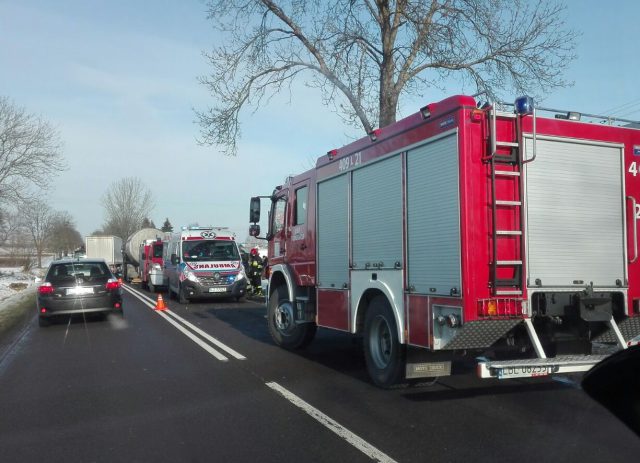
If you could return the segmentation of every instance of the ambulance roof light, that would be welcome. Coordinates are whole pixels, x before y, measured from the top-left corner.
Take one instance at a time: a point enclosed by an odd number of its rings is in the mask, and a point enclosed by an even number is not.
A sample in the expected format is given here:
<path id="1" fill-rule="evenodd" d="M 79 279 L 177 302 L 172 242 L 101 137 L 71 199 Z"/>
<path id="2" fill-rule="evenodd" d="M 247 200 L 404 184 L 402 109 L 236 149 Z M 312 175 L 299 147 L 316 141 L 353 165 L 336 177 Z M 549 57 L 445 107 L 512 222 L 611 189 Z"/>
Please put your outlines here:
<path id="1" fill-rule="evenodd" d="M 524 95 L 520 97 L 516 98 L 514 105 L 515 112 L 519 115 L 525 115 L 532 114 L 534 110 L 534 101 L 532 97 Z"/>

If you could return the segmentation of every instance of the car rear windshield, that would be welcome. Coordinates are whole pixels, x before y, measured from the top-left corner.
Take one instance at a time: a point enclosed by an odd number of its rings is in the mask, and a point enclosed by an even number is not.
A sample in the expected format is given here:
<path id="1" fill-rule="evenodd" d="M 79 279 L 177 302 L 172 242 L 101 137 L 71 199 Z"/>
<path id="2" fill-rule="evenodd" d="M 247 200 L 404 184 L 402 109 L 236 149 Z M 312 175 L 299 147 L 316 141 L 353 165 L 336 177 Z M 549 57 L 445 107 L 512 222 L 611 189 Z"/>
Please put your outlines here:
<path id="1" fill-rule="evenodd" d="M 72 263 L 67 263 L 53 264 L 49 270 L 46 278 L 53 286 L 65 284 L 82 285 L 105 284 L 109 278 L 113 277 L 105 263 L 99 262 L 74 262 Z"/>

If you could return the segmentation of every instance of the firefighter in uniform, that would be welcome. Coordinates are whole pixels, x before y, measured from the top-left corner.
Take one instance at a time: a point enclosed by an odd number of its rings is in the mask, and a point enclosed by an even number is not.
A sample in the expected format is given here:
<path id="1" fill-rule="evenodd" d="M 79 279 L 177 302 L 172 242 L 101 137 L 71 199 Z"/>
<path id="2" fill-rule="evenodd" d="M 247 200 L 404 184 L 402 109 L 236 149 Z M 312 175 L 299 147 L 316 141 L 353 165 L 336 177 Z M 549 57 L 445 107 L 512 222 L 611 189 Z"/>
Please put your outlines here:
<path id="1" fill-rule="evenodd" d="M 262 295 L 262 288 L 261 281 L 263 270 L 263 263 L 262 259 L 259 254 L 257 248 L 253 248 L 250 253 L 249 262 L 249 280 L 253 290 L 253 294 L 258 295 Z"/>

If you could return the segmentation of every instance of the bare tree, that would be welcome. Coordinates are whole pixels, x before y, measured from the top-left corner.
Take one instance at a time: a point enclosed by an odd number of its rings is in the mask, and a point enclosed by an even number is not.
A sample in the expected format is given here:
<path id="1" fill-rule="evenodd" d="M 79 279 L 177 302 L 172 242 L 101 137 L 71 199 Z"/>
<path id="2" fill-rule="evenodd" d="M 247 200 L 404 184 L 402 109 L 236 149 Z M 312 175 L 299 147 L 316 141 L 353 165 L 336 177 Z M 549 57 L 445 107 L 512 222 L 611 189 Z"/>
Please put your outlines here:
<path id="1" fill-rule="evenodd" d="M 385 126 L 395 121 L 401 94 L 422 96 L 425 90 L 442 85 L 444 79 L 454 75 L 477 90 L 498 94 L 510 87 L 518 93 L 544 91 L 567 84 L 561 75 L 574 56 L 576 33 L 566 28 L 563 19 L 565 7 L 547 0 L 532 2 L 521 0 L 301 0 L 290 2 L 278 0 L 209 0 L 208 17 L 227 40 L 206 54 L 213 71 L 200 79 L 219 103 L 211 109 L 197 113 L 202 133 L 202 143 L 219 145 L 226 154 L 235 154 L 240 131 L 239 114 L 246 105 L 257 108 L 275 94 L 283 90 L 291 91 L 292 82 L 299 77 L 308 85 L 320 88 L 325 104 L 332 105 L 345 121 L 368 132 L 377 126 Z"/>
<path id="2" fill-rule="evenodd" d="M 0 209 L 0 246 L 4 245 L 16 232 L 18 232 L 21 226 L 21 222 L 19 216 L 15 211 L 4 209 Z"/>
<path id="3" fill-rule="evenodd" d="M 83 244 L 82 237 L 76 228 L 75 222 L 70 214 L 66 211 L 62 211 L 54 214 L 52 221 L 48 242 L 47 243 L 50 250 L 60 257 L 68 255 Z"/>
<path id="4" fill-rule="evenodd" d="M 102 198 L 102 204 L 105 210 L 105 222 L 103 226 L 103 231 L 120 237 L 125 241 L 134 233 L 139 230 L 144 218 L 149 216 L 154 206 L 154 200 L 151 192 L 138 177 L 127 177 L 113 183 L 109 188 Z"/>
<path id="5" fill-rule="evenodd" d="M 51 183 L 51 175 L 66 168 L 61 153 L 61 143 L 58 132 L 47 122 L 37 116 L 27 113 L 25 109 L 16 106 L 5 97 L 0 97 L 0 198 L 1 202 L 24 200 L 30 197 L 29 193 L 31 185 L 41 188 Z"/>
<path id="6" fill-rule="evenodd" d="M 42 267 L 42 256 L 48 239 L 50 234 L 55 216 L 55 212 L 43 201 L 38 199 L 27 201 L 21 208 L 20 213 L 22 221 L 22 225 L 29 235 L 36 252 L 38 269 Z"/>

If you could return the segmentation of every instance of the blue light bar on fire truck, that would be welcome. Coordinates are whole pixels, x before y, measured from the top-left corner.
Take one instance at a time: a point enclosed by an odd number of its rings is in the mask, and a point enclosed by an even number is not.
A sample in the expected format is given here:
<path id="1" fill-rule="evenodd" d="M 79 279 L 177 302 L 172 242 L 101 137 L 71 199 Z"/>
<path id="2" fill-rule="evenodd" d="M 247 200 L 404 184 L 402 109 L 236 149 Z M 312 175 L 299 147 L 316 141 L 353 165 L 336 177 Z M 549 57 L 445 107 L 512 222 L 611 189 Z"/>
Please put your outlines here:
<path id="1" fill-rule="evenodd" d="M 514 104 L 515 112 L 520 115 L 526 115 L 534 113 L 534 101 L 532 97 L 526 95 L 517 98 Z"/>

